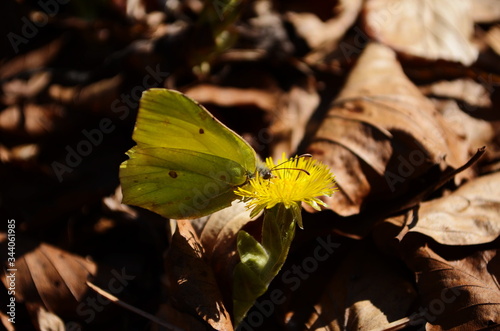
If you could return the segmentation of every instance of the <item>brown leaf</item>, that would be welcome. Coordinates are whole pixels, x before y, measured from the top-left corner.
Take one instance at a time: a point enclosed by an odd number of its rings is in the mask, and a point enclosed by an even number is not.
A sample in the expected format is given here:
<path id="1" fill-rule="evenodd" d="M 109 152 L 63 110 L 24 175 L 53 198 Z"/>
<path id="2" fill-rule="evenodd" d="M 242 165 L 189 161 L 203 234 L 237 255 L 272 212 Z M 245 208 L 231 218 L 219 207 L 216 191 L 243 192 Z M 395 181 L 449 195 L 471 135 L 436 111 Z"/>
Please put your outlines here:
<path id="1" fill-rule="evenodd" d="M 416 225 L 408 231 L 417 232 L 428 236 L 441 244 L 452 245 L 473 245 L 493 242 L 500 234 L 500 222 L 499 218 L 500 212 L 500 172 L 480 177 L 464 185 L 450 195 L 420 204 L 416 215 L 411 210 L 405 217 L 409 219 L 416 219 Z"/>
<path id="2" fill-rule="evenodd" d="M 217 212 L 208 217 L 200 234 L 200 239 L 205 251 L 205 255 L 211 266 L 214 272 L 222 294 L 226 302 L 232 301 L 232 287 L 226 284 L 232 284 L 232 278 L 235 265 L 239 262 L 239 257 L 236 247 L 237 233 L 246 225 L 255 219 L 250 218 L 250 213 L 246 208 L 245 204 L 240 202 L 233 202 L 232 206 Z"/>
<path id="3" fill-rule="evenodd" d="M 23 79 L 14 79 L 10 81 L 5 82 L 2 87 L 4 95 L 2 98 L 4 103 L 11 105 L 15 103 L 19 99 L 28 99 L 33 98 L 37 95 L 44 89 L 48 86 L 52 77 L 51 71 L 44 71 L 40 72 L 35 72 L 32 76 L 25 80 Z"/>
<path id="4" fill-rule="evenodd" d="M 468 114 L 461 110 L 456 101 L 450 100 L 444 100 L 432 99 L 432 102 L 441 114 L 447 127 L 451 130 L 464 141 L 464 145 L 468 147 L 470 154 L 480 146 L 488 146 L 488 148 L 492 147 L 495 135 L 495 131 L 491 122 L 476 118 Z"/>
<path id="5" fill-rule="evenodd" d="M 420 90 L 427 96 L 433 96 L 441 98 L 448 98 L 463 101 L 472 110 L 477 107 L 488 108 L 492 106 L 490 95 L 491 91 L 483 84 L 481 84 L 468 78 L 460 78 L 462 79 L 450 80 L 446 80 L 438 81 L 430 85 L 420 86 Z"/>
<path id="6" fill-rule="evenodd" d="M 499 282 L 500 276 L 499 269 L 498 249 L 478 251 L 459 258 L 444 259 L 425 244 L 415 249 L 406 247 L 405 260 L 415 273 L 423 306 L 411 316 L 414 323 L 420 323 L 427 320 L 426 330 L 448 330 L 454 328 L 462 330 L 474 330 L 485 329 L 492 330 L 500 326 L 500 295 Z"/>
<path id="7" fill-rule="evenodd" d="M 243 88 L 226 87 L 204 84 L 200 84 L 185 91 L 185 94 L 202 104 L 210 103 L 224 107 L 247 106 L 253 106 L 271 112 L 276 108 L 277 98 L 275 92 L 261 89 L 249 88 L 241 89 Z"/>
<path id="8" fill-rule="evenodd" d="M 22 72 L 45 67 L 58 56 L 61 51 L 67 42 L 66 36 L 62 36 L 50 42 L 39 48 L 18 56 L 3 64 L 0 68 L 0 79 L 11 77 Z"/>
<path id="9" fill-rule="evenodd" d="M 371 0 L 366 2 L 364 10 L 364 18 L 368 35 L 377 40 L 403 53 L 421 57 L 432 60 L 440 59 L 457 62 L 469 65 L 476 61 L 478 54 L 478 50 L 470 41 L 475 28 L 470 14 L 471 6 L 470 1 L 436 0 Z"/>
<path id="10" fill-rule="evenodd" d="M 202 245 L 189 220 L 177 220 L 177 230 L 174 234 L 165 261 L 165 267 L 168 279 L 168 290 L 174 303 L 181 311 L 189 313 L 193 316 L 197 316 L 202 319 L 212 327 L 217 330 L 233 330 L 233 328 L 229 313 L 225 306 L 213 272 L 205 257 L 205 253 Z"/>
<path id="11" fill-rule="evenodd" d="M 287 156 L 296 151 L 306 132 L 306 125 L 309 119 L 319 104 L 320 100 L 311 78 L 306 86 L 292 86 L 288 92 L 282 94 L 278 107 L 273 114 L 269 130 L 269 134 L 272 139 L 272 156 L 276 159 L 281 158 L 283 151 Z"/>
<path id="12" fill-rule="evenodd" d="M 68 318 L 80 318 L 77 314 L 77 306 L 83 299 L 88 290 L 85 282 L 91 277 L 96 275 L 97 267 L 93 262 L 50 245 L 42 243 L 22 255 L 18 255 L 16 262 L 16 291 L 15 296 L 17 302 L 25 304 L 32 317 L 36 322 L 39 307 L 46 311 L 52 312 L 60 316 L 64 316 Z M 19 236 L 17 241 L 21 246 L 15 247 L 18 254 L 27 249 L 27 240 L 20 240 Z M 4 273 L 1 278 L 4 285 L 8 288 L 9 284 L 8 274 Z M 1 248 L 6 252 L 5 241 Z"/>
<path id="13" fill-rule="evenodd" d="M 292 23 L 295 28 L 298 35 L 306 41 L 311 51 L 306 57 L 305 61 L 311 64 L 315 64 L 320 62 L 330 53 L 334 51 L 342 37 L 350 26 L 354 23 L 360 11 L 362 5 L 362 1 L 342 0 L 331 4 L 332 6 L 331 10 L 320 13 L 324 15 L 329 12 L 335 15 L 325 21 L 319 15 L 310 12 L 311 8 L 310 3 L 306 11 L 288 11 L 285 15 L 286 19 Z"/>
<path id="14" fill-rule="evenodd" d="M 57 103 L 65 105 L 75 109 L 81 110 L 87 113 L 99 113 L 107 115 L 113 115 L 113 111 L 111 111 L 116 105 L 112 107 L 114 100 L 120 100 L 120 90 L 123 77 L 118 75 L 111 78 L 101 80 L 85 86 L 66 87 L 55 84 L 50 87 L 48 92 L 50 97 Z"/>
<path id="15" fill-rule="evenodd" d="M 497 0 L 475 0 L 471 2 L 472 7 L 470 12 L 474 22 L 483 23 L 491 23 L 500 20 L 500 7 Z"/>
<path id="16" fill-rule="evenodd" d="M 0 129 L 6 133 L 13 135 L 24 137 L 39 137 L 47 135 L 53 132 L 58 126 L 58 125 L 65 116 L 65 112 L 62 106 L 54 104 L 44 105 L 28 103 L 24 105 L 14 105 L 2 110 L 0 113 Z"/>
<path id="17" fill-rule="evenodd" d="M 308 329 L 314 330 L 326 327 L 330 330 L 372 330 L 382 328 L 390 323 L 406 316 L 411 306 L 416 299 L 416 292 L 413 285 L 407 278 L 404 270 L 396 259 L 384 256 L 368 243 L 364 242 L 359 244 L 347 254 L 322 291 L 323 295 L 320 300 L 315 306 L 315 310 L 307 324 Z"/>
<path id="18" fill-rule="evenodd" d="M 56 315 L 40 307 L 37 313 L 37 323 L 39 330 L 61 331 L 65 331 L 66 329 L 64 325 L 64 322 Z"/>
<path id="19" fill-rule="evenodd" d="M 492 48 L 497 55 L 500 55 L 500 25 L 496 25 L 489 29 L 486 35 L 486 41 L 488 45 Z"/>
<path id="20" fill-rule="evenodd" d="M 425 173 L 438 163 L 442 169 L 447 165 L 443 161 L 446 155 L 446 163 L 456 168 L 465 163 L 467 158 L 467 150 L 460 138 L 445 126 L 442 118 L 432 105 L 408 79 L 397 62 L 393 51 L 381 44 L 370 44 L 365 50 L 312 141 L 307 151 L 330 166 L 336 177 L 340 191 L 331 197 L 325 199 L 330 209 L 343 216 L 347 216 L 359 213 L 365 203 L 384 199 L 400 195 L 415 189 L 411 182 Z"/>

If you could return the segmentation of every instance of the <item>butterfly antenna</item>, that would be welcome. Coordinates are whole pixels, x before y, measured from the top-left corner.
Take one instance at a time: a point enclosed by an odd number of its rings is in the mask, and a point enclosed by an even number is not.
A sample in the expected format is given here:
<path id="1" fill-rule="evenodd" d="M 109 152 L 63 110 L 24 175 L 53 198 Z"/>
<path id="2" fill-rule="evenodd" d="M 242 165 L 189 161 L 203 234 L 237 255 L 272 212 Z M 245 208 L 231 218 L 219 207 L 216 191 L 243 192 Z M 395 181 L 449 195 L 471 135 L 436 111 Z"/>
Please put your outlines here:
<path id="1" fill-rule="evenodd" d="M 280 166 L 290 161 L 288 160 L 277 165 L 270 169 L 270 171 L 277 170 L 296 170 L 301 171 L 307 174 L 307 175 L 311 175 L 310 174 L 307 170 L 298 168 L 277 168 Z M 297 156 L 293 159 L 304 158 L 309 158 L 313 155 L 305 153 L 307 154 L 302 154 L 298 156 Z"/>

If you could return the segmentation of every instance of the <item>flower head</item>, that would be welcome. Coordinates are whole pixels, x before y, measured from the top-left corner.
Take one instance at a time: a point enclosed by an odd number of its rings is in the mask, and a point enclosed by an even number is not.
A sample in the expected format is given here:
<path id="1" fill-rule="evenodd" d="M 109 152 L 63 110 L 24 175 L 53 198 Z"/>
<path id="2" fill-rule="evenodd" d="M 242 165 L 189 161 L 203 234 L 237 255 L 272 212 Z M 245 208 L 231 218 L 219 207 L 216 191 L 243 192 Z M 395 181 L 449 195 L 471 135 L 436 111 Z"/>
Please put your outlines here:
<path id="1" fill-rule="evenodd" d="M 261 173 L 257 172 L 254 178 L 250 179 L 248 185 L 235 189 L 235 194 L 239 195 L 243 201 L 247 203 L 247 208 L 252 209 L 251 216 L 254 216 L 264 209 L 269 209 L 280 203 L 284 205 L 287 209 L 291 208 L 296 211 L 295 217 L 299 226 L 302 227 L 300 213 L 300 203 L 304 202 L 308 204 L 316 210 L 321 210 L 320 205 L 326 206 L 326 204 L 317 197 L 322 196 L 331 196 L 337 189 L 335 185 L 335 179 L 327 166 L 310 157 L 298 156 L 287 159 L 284 153 L 281 159 L 275 165 L 271 157 L 266 159 L 266 165 L 271 172 L 270 178 L 265 178 Z"/>

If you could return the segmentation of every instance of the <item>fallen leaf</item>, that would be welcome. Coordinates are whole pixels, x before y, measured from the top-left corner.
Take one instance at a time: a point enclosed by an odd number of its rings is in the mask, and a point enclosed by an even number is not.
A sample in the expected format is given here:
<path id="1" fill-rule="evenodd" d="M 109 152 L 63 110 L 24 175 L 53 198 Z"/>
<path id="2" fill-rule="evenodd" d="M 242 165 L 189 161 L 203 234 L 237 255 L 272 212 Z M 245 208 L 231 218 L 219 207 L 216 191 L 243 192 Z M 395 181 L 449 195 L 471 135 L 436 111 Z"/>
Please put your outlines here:
<path id="1" fill-rule="evenodd" d="M 46 310 L 42 307 L 40 307 L 37 313 L 37 325 L 40 330 L 45 331 L 45 330 L 49 331 L 67 331 L 63 321 L 56 315 Z"/>
<path id="2" fill-rule="evenodd" d="M 29 103 L 24 105 L 14 105 L 2 110 L 0 113 L 0 130 L 10 135 L 14 135 L 20 137 L 29 137 L 31 138 L 45 136 L 51 133 L 57 128 L 59 128 L 59 124 L 66 115 L 63 107 L 55 104 L 42 105 L 38 104 Z"/>
<path id="3" fill-rule="evenodd" d="M 476 118 L 461 110 L 456 101 L 450 100 L 431 99 L 436 108 L 442 115 L 444 121 L 449 129 L 450 129 L 465 142 L 465 145 L 469 147 L 469 152 L 472 153 L 479 146 L 485 146 L 492 147 L 495 135 L 495 131 L 492 123 L 479 118 Z"/>
<path id="4" fill-rule="evenodd" d="M 44 67 L 47 67 L 60 53 L 69 39 L 64 35 L 44 45 L 27 53 L 19 55 L 4 63 L 0 68 L 0 79 L 5 79 L 27 71 L 34 70 Z"/>
<path id="5" fill-rule="evenodd" d="M 412 182 L 427 172 L 431 167 L 439 164 L 442 170 L 448 165 L 457 168 L 465 163 L 468 157 L 467 147 L 461 139 L 448 128 L 440 115 L 429 100 L 425 98 L 403 73 L 393 51 L 381 44 L 370 44 L 364 51 L 350 75 L 343 89 L 337 97 L 323 122 L 312 139 L 307 151 L 323 162 L 329 165 L 336 177 L 339 189 L 331 198 L 325 198 L 328 208 L 343 216 L 348 216 L 359 213 L 368 201 L 378 201 L 403 195 L 415 189 Z"/>
<path id="6" fill-rule="evenodd" d="M 422 300 L 422 306 L 410 316 L 415 324 L 427 321 L 426 330 L 448 330 L 452 329 L 469 330 L 492 330 L 500 327 L 500 292 L 498 282 L 500 278 L 499 269 L 498 249 L 479 250 L 460 258 L 446 259 L 424 244 L 414 248 L 403 241 L 404 258 L 407 264 L 415 273 L 420 296 Z"/>
<path id="7" fill-rule="evenodd" d="M 213 272 L 208 262 L 204 256 L 205 253 L 202 245 L 194 229 L 189 220 L 177 220 L 177 230 L 174 234 L 165 259 L 165 266 L 168 279 L 168 284 L 167 289 L 175 305 L 180 311 L 189 313 L 193 316 L 197 316 L 216 330 L 233 330 L 232 324 L 229 313 L 225 306 Z"/>
<path id="8" fill-rule="evenodd" d="M 441 80 L 429 85 L 420 86 L 419 88 L 426 96 L 458 100 L 466 104 L 465 110 L 471 112 L 476 108 L 490 108 L 492 104 L 490 96 L 491 93 L 486 86 L 470 79 L 466 78 L 451 80 Z"/>
<path id="9" fill-rule="evenodd" d="M 497 55 L 500 55 L 500 25 L 496 25 L 489 29 L 486 35 L 486 41 L 488 45 L 492 48 Z"/>
<path id="10" fill-rule="evenodd" d="M 500 7 L 497 0 L 476 0 L 470 1 L 472 7 L 470 12 L 473 20 L 478 23 L 491 23 L 500 20 Z"/>
<path id="11" fill-rule="evenodd" d="M 204 226 L 200 234 L 200 240 L 204 248 L 206 258 L 209 262 L 213 270 L 223 296 L 226 301 L 232 301 L 232 286 L 227 286 L 227 284 L 232 284 L 234 267 L 240 260 L 237 250 L 236 242 L 237 238 L 237 233 L 251 222 L 255 220 L 250 218 L 250 211 L 247 210 L 245 204 L 241 202 L 235 201 L 230 207 L 212 214 L 204 220 Z"/>
<path id="12" fill-rule="evenodd" d="M 83 86 L 67 87 L 56 84 L 50 86 L 48 92 L 50 97 L 58 104 L 62 104 L 75 110 L 79 110 L 85 113 L 100 113 L 104 115 L 111 115 L 116 116 L 112 110 L 116 108 L 115 100 L 120 100 L 120 89 L 123 81 L 123 77 L 118 75 L 111 78 L 102 80 Z"/>
<path id="13" fill-rule="evenodd" d="M 336 49 L 341 39 L 347 30 L 355 21 L 361 9 L 362 1 L 343 0 L 330 3 L 332 7 L 329 11 L 333 16 L 325 20 L 321 18 L 329 12 L 324 10 L 318 13 L 311 12 L 311 6 L 309 2 L 307 11 L 294 11 L 293 5 L 290 10 L 285 13 L 285 18 L 292 23 L 295 28 L 297 34 L 306 41 L 311 51 L 305 57 L 306 62 L 312 64 L 320 63 L 325 57 Z M 322 4 L 322 7 L 327 4 Z"/>
<path id="14" fill-rule="evenodd" d="M 306 124 L 320 103 L 320 98 L 311 79 L 303 86 L 299 85 L 292 86 L 288 92 L 282 94 L 279 104 L 273 113 L 268 131 L 269 135 L 272 139 L 272 156 L 276 159 L 280 159 L 283 152 L 287 155 L 290 155 L 297 150 L 300 143 L 306 133 Z"/>
<path id="15" fill-rule="evenodd" d="M 200 84 L 190 88 L 184 92 L 185 94 L 202 104 L 213 104 L 224 107 L 253 106 L 271 112 L 276 106 L 277 100 L 276 91 L 272 91 L 252 88 L 243 88 L 227 87 L 204 84 Z"/>
<path id="16" fill-rule="evenodd" d="M 369 36 L 401 52 L 431 60 L 443 59 L 449 61 L 461 62 L 465 65 L 470 65 L 477 60 L 478 50 L 471 41 L 474 30 L 474 23 L 471 16 L 471 1 L 437 0 L 370 0 L 365 3 L 364 14 L 365 29 Z"/>
<path id="17" fill-rule="evenodd" d="M 406 216 L 399 216 L 415 221 L 416 225 L 410 224 L 409 232 L 417 232 L 430 237 L 441 244 L 450 245 L 474 245 L 488 243 L 493 241 L 500 236 L 500 221 L 498 217 L 500 213 L 500 172 L 479 177 L 465 184 L 448 196 L 422 203 L 418 209 L 411 210 Z"/>
<path id="18" fill-rule="evenodd" d="M 20 245 L 16 247 L 16 281 L 16 302 L 26 305 L 33 321 L 38 321 L 38 314 L 40 309 L 68 318 L 80 318 L 77 307 L 86 295 L 88 289 L 85 283 L 89 277 L 95 276 L 97 272 L 97 267 L 93 262 L 50 245 L 43 243 L 29 249 L 29 241 L 18 236 L 17 241 Z M 9 281 L 6 277 L 9 273 L 2 273 L 1 280 L 8 289 Z M 2 248 L 6 252 L 6 243 L 3 241 Z"/>
<path id="19" fill-rule="evenodd" d="M 329 330 L 367 330 L 382 329 L 391 322 L 398 320 L 406 316 L 418 296 L 413 285 L 406 277 L 406 270 L 396 259 L 384 255 L 379 252 L 367 242 L 361 242 L 348 252 L 331 277 L 322 289 L 322 295 L 319 302 L 315 305 L 315 309 L 306 325 L 309 330 L 316 330 L 325 328 Z"/>

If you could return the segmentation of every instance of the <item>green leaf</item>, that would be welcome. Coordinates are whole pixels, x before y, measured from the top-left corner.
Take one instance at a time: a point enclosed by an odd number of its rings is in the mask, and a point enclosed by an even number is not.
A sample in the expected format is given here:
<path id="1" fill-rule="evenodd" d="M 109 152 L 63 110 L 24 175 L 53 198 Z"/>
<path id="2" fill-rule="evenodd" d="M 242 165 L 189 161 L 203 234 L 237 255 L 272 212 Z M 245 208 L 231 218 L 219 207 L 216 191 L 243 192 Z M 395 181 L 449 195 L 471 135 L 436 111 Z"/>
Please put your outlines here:
<path id="1" fill-rule="evenodd" d="M 248 311 L 259 297 L 264 294 L 271 282 L 278 273 L 285 261 L 295 233 L 295 226 L 297 219 L 297 210 L 300 216 L 300 205 L 295 205 L 288 209 L 282 204 L 278 204 L 272 208 L 265 210 L 262 232 L 262 243 L 260 243 L 243 230 L 238 234 L 237 243 L 238 251 L 241 261 L 235 268 L 234 272 L 233 289 L 233 313 L 236 326 L 242 321 Z"/>

